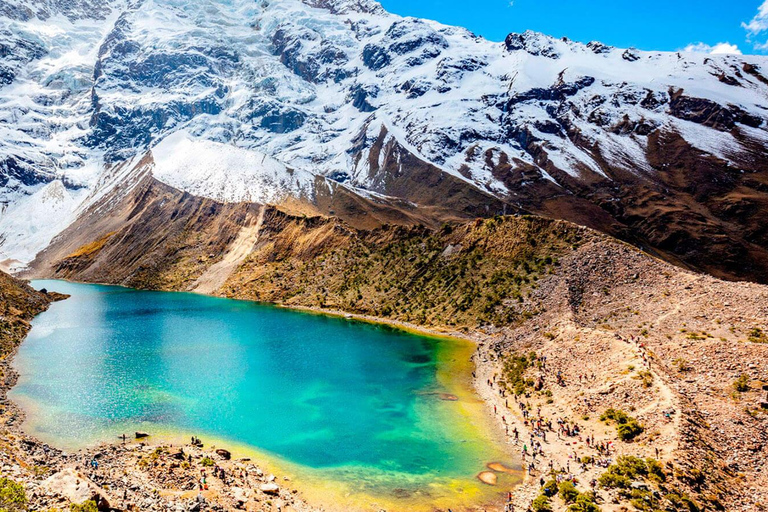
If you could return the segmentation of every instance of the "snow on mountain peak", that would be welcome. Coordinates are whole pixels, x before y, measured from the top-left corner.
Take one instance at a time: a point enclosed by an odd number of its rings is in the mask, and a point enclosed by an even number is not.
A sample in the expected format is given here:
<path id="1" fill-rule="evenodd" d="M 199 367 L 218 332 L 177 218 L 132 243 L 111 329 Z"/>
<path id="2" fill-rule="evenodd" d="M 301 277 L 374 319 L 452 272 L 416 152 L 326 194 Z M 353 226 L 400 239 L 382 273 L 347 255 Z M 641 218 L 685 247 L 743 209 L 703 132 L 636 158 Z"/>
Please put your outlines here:
<path id="1" fill-rule="evenodd" d="M 372 14 L 374 13 L 381 14 L 385 12 L 378 1 L 372 0 L 303 0 L 303 2 L 311 7 L 326 9 L 333 14 L 347 14 L 353 12 Z"/>
<path id="2" fill-rule="evenodd" d="M 167 137 L 151 150 L 154 162 L 152 173 L 155 178 L 182 191 L 223 202 L 253 202 L 265 204 L 276 204 L 289 195 L 297 196 L 310 195 L 315 176 L 305 171 L 293 171 L 278 161 L 260 152 L 247 150 L 231 145 L 191 137 L 187 132 L 181 130 Z"/>

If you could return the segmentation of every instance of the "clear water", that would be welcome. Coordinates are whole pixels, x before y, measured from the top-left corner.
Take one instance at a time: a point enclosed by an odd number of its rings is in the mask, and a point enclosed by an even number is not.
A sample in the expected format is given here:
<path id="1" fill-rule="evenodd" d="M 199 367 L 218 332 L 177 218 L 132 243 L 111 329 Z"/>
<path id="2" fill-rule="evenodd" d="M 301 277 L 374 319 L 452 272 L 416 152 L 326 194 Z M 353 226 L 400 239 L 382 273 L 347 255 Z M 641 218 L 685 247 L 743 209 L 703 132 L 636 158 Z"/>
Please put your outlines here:
<path id="1" fill-rule="evenodd" d="M 503 489 L 484 486 L 474 478 L 487 462 L 506 460 L 483 421 L 481 406 L 468 387 L 470 346 L 459 341 L 423 337 L 380 326 L 251 303 L 192 294 L 138 291 L 124 288 L 38 280 L 32 285 L 70 294 L 72 298 L 55 304 L 33 321 L 33 328 L 14 361 L 21 378 L 10 394 L 27 411 L 27 431 L 59 447 L 74 448 L 116 439 L 117 434 L 143 430 L 176 434 L 254 450 L 317 487 L 332 488 L 349 500 L 395 499 L 459 505 L 496 498 Z M 459 401 L 442 401 L 440 392 L 458 395 Z"/>

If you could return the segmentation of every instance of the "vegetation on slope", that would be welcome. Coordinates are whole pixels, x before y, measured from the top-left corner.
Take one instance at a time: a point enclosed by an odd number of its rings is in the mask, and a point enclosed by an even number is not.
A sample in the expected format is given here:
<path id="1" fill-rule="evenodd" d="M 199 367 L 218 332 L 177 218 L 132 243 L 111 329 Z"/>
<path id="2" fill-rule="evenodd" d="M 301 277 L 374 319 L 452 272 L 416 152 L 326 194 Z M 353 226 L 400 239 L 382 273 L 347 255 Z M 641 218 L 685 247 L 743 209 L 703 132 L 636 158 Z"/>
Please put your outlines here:
<path id="1" fill-rule="evenodd" d="M 225 292 L 229 295 L 265 301 L 342 310 L 419 324 L 466 328 L 488 325 L 508 325 L 537 313 L 524 301 L 540 278 L 554 270 L 561 255 L 582 243 L 588 235 L 586 230 L 567 223 L 531 217 L 497 217 L 454 226 L 446 225 L 436 231 L 421 227 L 386 227 L 367 232 L 360 232 L 312 219 L 284 219 L 280 222 L 267 223 L 273 231 L 262 235 L 263 242 L 230 279 Z"/>
<path id="2" fill-rule="evenodd" d="M 21 281 L 17 280 L 5 273 L 0 272 L 0 358 L 7 356 L 23 339 L 30 327 L 29 322 L 35 315 L 46 308 L 51 299 L 62 297 L 57 294 L 45 294 L 36 291 Z"/>

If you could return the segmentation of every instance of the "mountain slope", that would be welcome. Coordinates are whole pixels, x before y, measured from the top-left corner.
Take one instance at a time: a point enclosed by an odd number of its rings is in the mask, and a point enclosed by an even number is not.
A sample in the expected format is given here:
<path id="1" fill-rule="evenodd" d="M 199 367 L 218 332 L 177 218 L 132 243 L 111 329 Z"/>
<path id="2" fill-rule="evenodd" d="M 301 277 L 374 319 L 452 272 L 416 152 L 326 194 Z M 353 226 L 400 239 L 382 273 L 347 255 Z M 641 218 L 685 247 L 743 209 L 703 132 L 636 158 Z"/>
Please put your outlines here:
<path id="1" fill-rule="evenodd" d="M 768 281 L 768 159 L 766 153 L 767 58 L 636 51 L 555 39 L 538 33 L 510 34 L 502 44 L 484 40 L 461 28 L 389 14 L 372 0 L 303 0 L 181 2 L 168 0 L 112 0 L 104 3 L 0 1 L 5 84 L 0 90 L 1 119 L 0 184 L 9 213 L 0 218 L 0 233 L 8 241 L 19 235 L 13 206 L 58 179 L 78 205 L 98 188 L 101 174 L 128 160 L 134 164 L 150 151 L 178 150 L 204 165 L 195 170 L 189 162 L 166 173 L 157 168 L 155 178 L 198 196 L 221 201 L 316 204 L 313 188 L 318 179 L 347 196 L 395 198 L 453 218 L 525 211 L 574 221 L 628 240 L 675 262 L 699 268 L 724 277 Z M 26 262 L 87 208 L 81 204 L 73 218 L 65 217 L 21 251 L 7 242 L 0 246 L 1 257 Z M 394 222 L 413 222 L 406 216 Z"/>

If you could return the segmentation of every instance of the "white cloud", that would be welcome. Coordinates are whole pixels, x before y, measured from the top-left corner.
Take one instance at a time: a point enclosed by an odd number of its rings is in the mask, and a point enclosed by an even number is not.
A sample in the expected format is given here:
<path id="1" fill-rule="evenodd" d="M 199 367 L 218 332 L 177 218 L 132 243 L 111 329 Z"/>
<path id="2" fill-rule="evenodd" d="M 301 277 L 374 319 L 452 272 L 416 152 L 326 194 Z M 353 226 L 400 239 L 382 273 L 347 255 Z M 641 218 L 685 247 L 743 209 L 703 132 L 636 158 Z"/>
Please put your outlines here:
<path id="1" fill-rule="evenodd" d="M 685 52 L 690 52 L 714 54 L 730 54 L 741 55 L 742 53 L 737 45 L 731 44 L 727 42 L 721 42 L 712 46 L 702 42 L 688 45 L 684 49 Z M 767 4 L 768 0 L 765 0 Z"/>
<path id="2" fill-rule="evenodd" d="M 758 12 L 749 23 L 742 22 L 741 26 L 747 31 L 749 35 L 756 35 L 768 30 L 768 0 L 764 0 L 758 9 Z"/>
<path id="3" fill-rule="evenodd" d="M 763 42 L 753 41 L 753 37 L 762 34 L 768 30 L 768 0 L 763 0 L 763 2 L 758 9 L 758 13 L 747 23 L 743 21 L 741 25 L 747 32 L 747 41 L 754 44 L 755 50 L 762 51 L 768 51 L 768 41 Z"/>

